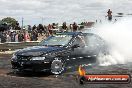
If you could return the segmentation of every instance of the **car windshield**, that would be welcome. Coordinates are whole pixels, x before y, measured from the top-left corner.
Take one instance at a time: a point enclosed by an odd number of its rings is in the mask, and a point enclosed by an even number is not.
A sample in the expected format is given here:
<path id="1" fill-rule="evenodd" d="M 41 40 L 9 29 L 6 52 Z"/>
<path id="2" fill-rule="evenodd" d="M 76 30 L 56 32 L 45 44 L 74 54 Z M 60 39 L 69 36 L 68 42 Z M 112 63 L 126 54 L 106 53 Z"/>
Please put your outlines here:
<path id="1" fill-rule="evenodd" d="M 72 35 L 53 35 L 55 36 L 51 36 L 45 40 L 43 40 L 42 43 L 41 41 L 39 45 L 52 46 L 66 46 L 72 38 Z"/>

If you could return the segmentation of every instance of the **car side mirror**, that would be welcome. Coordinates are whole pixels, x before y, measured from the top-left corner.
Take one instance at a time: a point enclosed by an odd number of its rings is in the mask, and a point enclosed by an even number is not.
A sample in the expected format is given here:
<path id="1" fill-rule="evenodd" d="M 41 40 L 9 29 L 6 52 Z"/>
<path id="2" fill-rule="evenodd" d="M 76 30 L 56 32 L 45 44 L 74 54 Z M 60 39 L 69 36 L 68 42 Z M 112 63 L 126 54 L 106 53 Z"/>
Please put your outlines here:
<path id="1" fill-rule="evenodd" d="M 79 44 L 76 44 L 72 46 L 73 49 L 76 48 L 80 47 Z"/>

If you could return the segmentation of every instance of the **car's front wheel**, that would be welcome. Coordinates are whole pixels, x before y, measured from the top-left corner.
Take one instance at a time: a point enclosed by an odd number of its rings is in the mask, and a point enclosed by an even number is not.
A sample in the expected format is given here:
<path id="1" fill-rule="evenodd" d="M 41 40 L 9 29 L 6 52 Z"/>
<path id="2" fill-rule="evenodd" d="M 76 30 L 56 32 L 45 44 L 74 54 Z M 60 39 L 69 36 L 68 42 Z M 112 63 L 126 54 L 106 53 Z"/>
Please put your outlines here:
<path id="1" fill-rule="evenodd" d="M 58 75 L 63 73 L 64 72 L 65 66 L 64 61 L 60 60 L 62 59 L 56 58 L 52 61 L 51 66 L 51 73 L 55 75 Z"/>

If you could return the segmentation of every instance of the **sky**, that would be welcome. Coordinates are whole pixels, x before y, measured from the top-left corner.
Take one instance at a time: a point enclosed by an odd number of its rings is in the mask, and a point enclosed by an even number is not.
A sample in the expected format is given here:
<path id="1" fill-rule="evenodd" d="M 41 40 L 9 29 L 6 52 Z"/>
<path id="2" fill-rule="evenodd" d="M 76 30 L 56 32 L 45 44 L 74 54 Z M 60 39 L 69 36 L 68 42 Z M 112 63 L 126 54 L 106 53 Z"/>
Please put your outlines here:
<path id="1" fill-rule="evenodd" d="M 20 23 L 21 25 L 21 19 L 24 18 L 24 25 L 28 25 L 28 24 L 32 25 L 41 23 L 46 24 L 56 22 L 61 23 L 65 21 L 67 22 L 71 22 L 78 21 L 76 22 L 87 21 L 94 21 L 97 19 L 105 19 L 105 17 L 109 8 L 113 11 L 113 15 L 116 15 L 116 13 L 122 13 L 131 14 L 132 12 L 132 0 L 0 0 L 0 19 L 1 19 L 8 16 L 8 17 L 12 17 L 18 20 Z"/>

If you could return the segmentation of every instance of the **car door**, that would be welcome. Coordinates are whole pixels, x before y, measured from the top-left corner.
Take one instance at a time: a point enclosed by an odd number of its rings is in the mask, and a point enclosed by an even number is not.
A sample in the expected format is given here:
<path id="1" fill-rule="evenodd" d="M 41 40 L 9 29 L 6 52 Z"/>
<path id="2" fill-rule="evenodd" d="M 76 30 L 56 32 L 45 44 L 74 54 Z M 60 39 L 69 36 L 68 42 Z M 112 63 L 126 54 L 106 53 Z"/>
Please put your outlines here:
<path id="1" fill-rule="evenodd" d="M 85 37 L 87 44 L 86 42 L 85 52 L 86 50 L 85 55 L 88 57 L 96 57 L 100 51 L 100 49 L 102 45 L 102 43 L 101 39 L 97 36 L 93 34 L 94 35 L 88 35 Z"/>
<path id="2" fill-rule="evenodd" d="M 81 62 L 84 56 L 84 54 L 85 44 L 83 40 L 83 36 L 78 36 L 74 38 L 71 45 L 72 47 L 73 45 L 72 50 L 70 55 L 70 59 L 72 63 L 72 64 L 79 65 Z M 77 47 L 74 47 L 75 46 Z"/>

